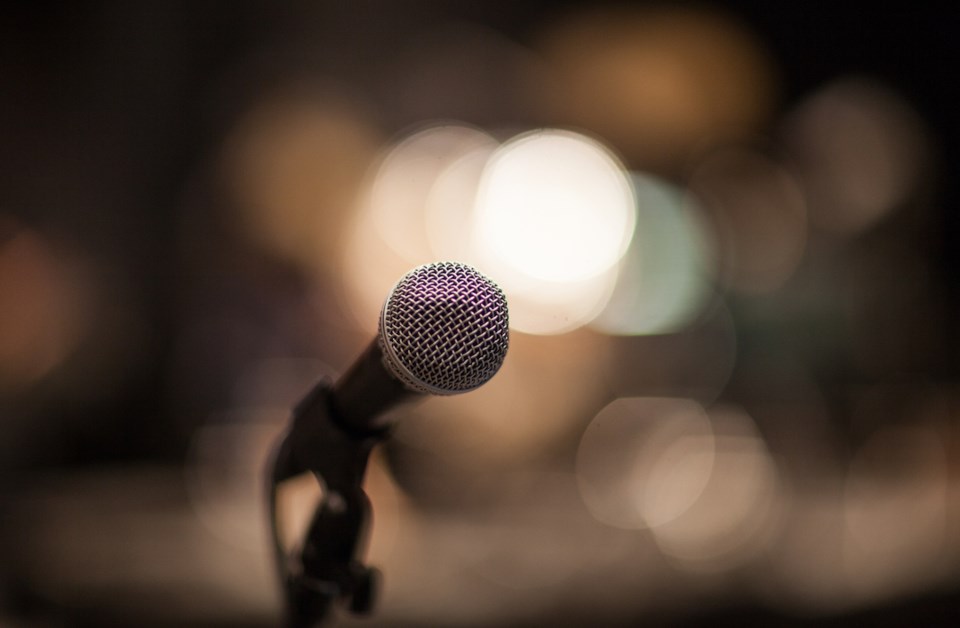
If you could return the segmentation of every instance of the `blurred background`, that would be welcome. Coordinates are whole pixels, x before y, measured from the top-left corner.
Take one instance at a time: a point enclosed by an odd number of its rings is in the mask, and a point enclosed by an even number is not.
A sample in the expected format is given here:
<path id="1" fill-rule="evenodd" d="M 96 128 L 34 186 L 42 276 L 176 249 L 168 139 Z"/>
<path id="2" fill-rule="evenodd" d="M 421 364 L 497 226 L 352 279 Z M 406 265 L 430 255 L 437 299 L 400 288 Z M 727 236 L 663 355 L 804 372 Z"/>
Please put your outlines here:
<path id="1" fill-rule="evenodd" d="M 0 626 L 275 626 L 281 613 L 262 505 L 265 463 L 295 404 L 319 377 L 339 374 L 370 339 L 390 285 L 415 265 L 449 258 L 473 264 L 502 285 L 511 305 L 511 349 L 501 372 L 478 392 L 404 407 L 393 438 L 375 452 L 366 480 L 375 515 L 367 556 L 386 577 L 378 610 L 371 620 L 340 617 L 342 626 L 956 626 L 960 620 L 960 127 L 952 74 L 960 59 L 954 40 L 959 11 L 914 3 L 686 2 L 259 1 L 7 3 L 0 14 Z"/>

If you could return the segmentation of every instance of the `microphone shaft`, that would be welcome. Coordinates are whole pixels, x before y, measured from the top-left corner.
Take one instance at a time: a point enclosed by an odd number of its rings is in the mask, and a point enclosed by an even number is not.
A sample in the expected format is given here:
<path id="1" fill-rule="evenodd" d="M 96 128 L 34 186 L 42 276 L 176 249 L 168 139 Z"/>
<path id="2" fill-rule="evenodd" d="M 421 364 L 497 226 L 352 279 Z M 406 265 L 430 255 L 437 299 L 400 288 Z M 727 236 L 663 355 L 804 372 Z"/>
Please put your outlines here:
<path id="1" fill-rule="evenodd" d="M 389 408 L 403 401 L 421 396 L 410 390 L 401 382 L 390 374 L 383 363 L 383 354 L 376 337 L 349 369 L 332 387 L 331 403 L 335 419 L 341 427 L 353 433 L 364 435 L 382 430 L 384 422 L 377 419 Z"/>

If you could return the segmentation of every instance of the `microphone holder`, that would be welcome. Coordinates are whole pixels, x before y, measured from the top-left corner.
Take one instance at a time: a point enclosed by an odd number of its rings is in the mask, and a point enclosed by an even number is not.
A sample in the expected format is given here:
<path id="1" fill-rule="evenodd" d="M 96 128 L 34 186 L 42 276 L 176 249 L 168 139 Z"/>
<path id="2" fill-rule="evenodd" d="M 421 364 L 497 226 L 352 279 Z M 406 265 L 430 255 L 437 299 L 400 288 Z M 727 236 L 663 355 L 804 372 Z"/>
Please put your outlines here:
<path id="1" fill-rule="evenodd" d="M 358 557 L 371 514 L 371 505 L 362 485 L 370 453 L 373 447 L 389 435 L 389 427 L 358 430 L 341 421 L 331 400 L 331 383 L 325 379 L 320 381 L 294 409 L 291 426 L 275 450 L 269 480 L 270 527 L 276 564 L 282 582 L 288 628 L 306 628 L 320 625 L 329 618 L 335 601 L 349 602 L 350 611 L 360 614 L 371 613 L 380 575 L 378 570 L 364 565 Z M 298 554 L 287 554 L 280 539 L 277 508 L 277 488 L 279 484 L 306 472 L 312 473 L 321 485 L 323 493 Z"/>

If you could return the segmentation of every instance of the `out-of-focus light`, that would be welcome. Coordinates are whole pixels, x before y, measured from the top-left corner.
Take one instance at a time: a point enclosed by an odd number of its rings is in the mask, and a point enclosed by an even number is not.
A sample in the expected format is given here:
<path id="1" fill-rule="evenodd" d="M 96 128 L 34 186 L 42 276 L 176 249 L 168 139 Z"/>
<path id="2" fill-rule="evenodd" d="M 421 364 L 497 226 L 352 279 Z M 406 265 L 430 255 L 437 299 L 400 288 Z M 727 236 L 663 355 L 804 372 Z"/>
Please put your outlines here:
<path id="1" fill-rule="evenodd" d="M 931 428 L 886 428 L 874 434 L 854 459 L 847 482 L 844 508 L 846 529 L 843 558 L 850 587 L 858 597 L 872 598 L 911 591 L 938 579 L 946 570 L 948 470 L 944 448 L 940 435 Z"/>
<path id="2" fill-rule="evenodd" d="M 681 329 L 693 321 L 705 306 L 710 294 L 709 279 L 710 254 L 698 207 L 688 201 L 685 206 L 683 191 L 669 184 L 648 175 L 633 174 L 631 178 L 637 203 L 637 216 L 633 239 L 621 266 L 616 286 L 604 310 L 590 325 L 595 330 L 614 335 L 637 335 L 669 333 Z"/>
<path id="3" fill-rule="evenodd" d="M 722 265 L 721 278 L 737 289 L 749 292 L 768 292 L 781 286 L 792 274 L 802 258 L 807 238 L 807 220 L 805 200 L 798 184 L 784 168 L 759 153 L 742 149 L 727 149 L 711 155 L 699 164 L 690 181 L 691 192 L 706 210 L 714 225 Z"/>
<path id="4" fill-rule="evenodd" d="M 510 323 L 512 329 L 535 335 L 553 335 L 567 333 L 582 327 L 600 313 L 610 297 L 617 279 L 618 267 L 612 267 L 598 276 L 575 282 L 544 282 L 515 276 L 507 283 L 501 281 L 504 275 L 490 270 L 490 276 L 498 279 L 504 287 L 510 306 Z"/>
<path id="5" fill-rule="evenodd" d="M 67 259 L 39 234 L 16 225 L 13 221 L 5 222 L 0 214 L 0 393 L 20 390 L 38 381 L 62 363 L 77 346 L 91 322 L 89 283 L 81 270 L 82 265 Z"/>
<path id="6" fill-rule="evenodd" d="M 548 65 L 552 80 L 539 94 L 544 107 L 554 118 L 595 132 L 610 140 L 635 166 L 656 169 L 680 167 L 693 153 L 723 141 L 757 132 L 766 119 L 775 99 L 774 73 L 769 57 L 754 35 L 732 19 L 716 12 L 688 8 L 635 6 L 622 8 L 591 8 L 570 14 L 567 18 L 556 22 L 543 34 L 539 47 Z"/>
<path id="7" fill-rule="evenodd" d="M 503 287 L 511 304 L 511 324 L 516 330 L 539 334 L 554 334 L 570 331 L 588 322 L 599 313 L 611 293 L 620 261 L 631 239 L 635 219 L 632 191 L 619 163 L 603 146 L 588 138 L 568 131 L 539 131 L 512 139 L 492 156 L 483 174 L 474 210 L 473 243 L 478 266 Z"/>
<path id="8" fill-rule="evenodd" d="M 439 174 L 426 200 L 426 225 L 430 248 L 437 259 L 456 259 L 475 264 L 479 262 L 473 248 L 473 220 L 477 194 L 484 171 L 497 145 L 491 145 L 479 148 L 463 156 Z"/>
<path id="9" fill-rule="evenodd" d="M 844 529 L 842 497 L 830 483 L 804 495 L 795 495 L 788 516 L 784 518 L 780 541 L 768 551 L 773 564 L 766 578 L 768 593 L 775 597 L 777 604 L 791 606 L 802 612 L 833 612 L 851 607 L 852 598 L 843 563 L 843 545 Z"/>
<path id="10" fill-rule="evenodd" d="M 713 470 L 695 502 L 679 516 L 653 529 L 656 542 L 664 553 L 692 569 L 703 570 L 723 569 L 747 561 L 770 540 L 773 528 L 779 518 L 778 475 L 776 467 L 751 418 L 738 408 L 722 407 L 709 412 L 714 431 Z M 669 477 L 670 469 L 663 469 L 664 476 Z"/>
<path id="11" fill-rule="evenodd" d="M 896 93 L 882 84 L 863 78 L 845 78 L 827 86 L 804 103 L 789 116 L 785 125 L 784 138 L 787 152 L 800 176 L 810 204 L 811 220 L 818 228 L 837 233 L 856 233 L 871 226 L 903 203 L 916 188 L 924 168 L 929 160 L 929 140 L 919 115 Z"/>
<path id="12" fill-rule="evenodd" d="M 505 145 L 493 156 L 485 171 L 476 206 L 476 239 L 482 254 L 495 266 L 504 268 L 504 272 L 552 282 L 576 282 L 597 276 L 616 264 L 629 245 L 634 223 L 633 196 L 621 166 L 605 148 L 584 136 L 565 131 L 540 131 L 516 138 Z"/>
<path id="13" fill-rule="evenodd" d="M 615 401 L 602 410 L 585 431 L 577 454 L 577 475 L 584 503 L 598 520 L 617 527 L 634 528 L 649 527 L 662 553 L 694 569 L 716 569 L 743 562 L 765 543 L 776 513 L 777 474 L 775 466 L 751 419 L 739 409 L 720 407 L 708 415 L 698 403 L 689 400 L 662 398 L 628 398 Z"/>
<path id="14" fill-rule="evenodd" d="M 490 135 L 471 127 L 451 124 L 426 128 L 406 138 L 390 150 L 377 170 L 370 193 L 369 206 L 374 226 L 383 242 L 405 258 L 411 260 L 422 258 L 429 249 L 425 215 L 430 194 L 441 173 L 462 157 L 478 149 L 496 147 L 496 142 Z"/>
<path id="15" fill-rule="evenodd" d="M 818 472 L 819 478 L 793 493 L 790 514 L 784 518 L 779 543 L 768 553 L 772 561 L 769 581 L 779 600 L 808 611 L 836 612 L 926 590 L 948 573 L 955 562 L 956 535 L 950 521 L 956 501 L 949 450 L 951 417 L 948 398 L 932 387 L 924 386 L 916 392 L 922 400 L 917 406 L 906 397 L 881 395 L 871 399 L 861 399 L 853 421 L 859 426 L 890 420 L 883 414 L 895 405 L 898 412 L 907 411 L 910 424 L 883 427 L 869 436 L 854 454 L 843 476 L 837 476 L 835 467 Z"/>
<path id="16" fill-rule="evenodd" d="M 310 272 L 329 272 L 341 253 L 343 228 L 348 212 L 354 205 L 364 177 L 375 154 L 378 136 L 370 121 L 362 115 L 363 107 L 333 95 L 290 86 L 247 112 L 228 136 L 222 150 L 220 169 L 233 202 L 239 210 L 236 227 L 248 241 L 282 259 L 294 262 Z"/>
<path id="17" fill-rule="evenodd" d="M 583 501 L 594 516 L 605 524 L 623 528 L 640 528 L 662 525 L 680 516 L 697 500 L 707 484 L 713 471 L 714 457 L 714 438 L 710 422 L 702 407 L 693 401 L 680 398 L 619 398 L 600 411 L 584 432 L 577 453 L 577 476 Z"/>
<path id="18" fill-rule="evenodd" d="M 346 233 L 347 242 L 340 275 L 344 278 L 345 298 L 360 327 L 373 332 L 376 327 L 376 317 L 390 289 L 398 279 L 416 265 L 437 261 L 437 251 L 442 249 L 445 254 L 450 241 L 443 239 L 452 233 L 469 234 L 467 221 L 474 194 L 469 187 L 446 185 L 442 194 L 432 196 L 433 189 L 445 172 L 467 155 L 490 150 L 498 144 L 490 136 L 475 128 L 454 124 L 427 127 L 404 138 L 388 149 L 372 176 Z M 441 257 L 470 263 L 469 251 L 463 250 L 461 254 Z M 446 205 L 440 205 L 439 195 Z"/>
<path id="19" fill-rule="evenodd" d="M 618 264 L 631 239 L 635 218 L 632 191 L 618 161 L 598 142 L 569 131 L 543 131 L 519 136 L 499 148 L 490 136 L 468 127 L 450 125 L 425 130 L 401 142 L 386 156 L 373 181 L 369 197 L 356 216 L 344 271 L 357 295 L 355 311 L 365 327 L 371 326 L 392 283 L 411 267 L 438 259 L 453 259 L 471 264 L 495 280 L 506 292 L 511 310 L 512 329 L 535 334 L 559 334 L 581 327 L 600 312 L 610 295 L 619 271 Z"/>

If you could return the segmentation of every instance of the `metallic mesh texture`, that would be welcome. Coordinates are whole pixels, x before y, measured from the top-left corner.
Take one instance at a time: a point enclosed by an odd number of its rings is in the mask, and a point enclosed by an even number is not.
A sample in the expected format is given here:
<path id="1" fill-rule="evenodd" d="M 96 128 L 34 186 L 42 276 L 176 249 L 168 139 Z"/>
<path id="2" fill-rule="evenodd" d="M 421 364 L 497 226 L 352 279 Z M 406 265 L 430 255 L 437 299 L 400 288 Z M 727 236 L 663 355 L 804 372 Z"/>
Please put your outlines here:
<path id="1" fill-rule="evenodd" d="M 498 371 L 506 355 L 509 339 L 507 302 L 503 293 L 497 285 L 469 266 L 454 262 L 441 262 L 418 267 L 407 274 L 398 282 L 384 304 L 380 319 L 379 340 L 387 369 L 412 390 L 422 393 L 449 395 L 469 391 L 485 383 Z"/>

